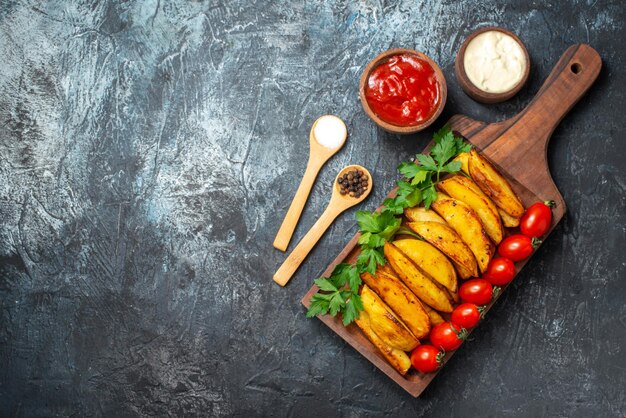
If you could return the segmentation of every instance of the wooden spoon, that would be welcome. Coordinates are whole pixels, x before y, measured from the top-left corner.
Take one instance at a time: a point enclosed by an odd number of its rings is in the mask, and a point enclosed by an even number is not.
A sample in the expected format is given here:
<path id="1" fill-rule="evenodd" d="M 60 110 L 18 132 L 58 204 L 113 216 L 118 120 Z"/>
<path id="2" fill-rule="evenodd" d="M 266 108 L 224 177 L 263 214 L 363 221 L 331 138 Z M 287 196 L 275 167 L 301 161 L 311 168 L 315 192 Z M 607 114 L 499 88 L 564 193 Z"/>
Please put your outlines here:
<path id="1" fill-rule="evenodd" d="M 350 165 L 341 170 L 334 182 L 332 195 L 329 203 L 326 209 L 317 221 L 299 243 L 273 276 L 273 280 L 283 287 L 291 278 L 305 258 L 337 216 L 347 209 L 363 201 L 371 192 L 373 185 L 373 179 L 368 170 L 359 165 Z M 337 181 L 345 172 L 356 169 L 361 171 L 369 177 L 369 185 L 366 191 L 359 197 L 351 197 L 348 195 L 342 195 Z"/>
<path id="2" fill-rule="evenodd" d="M 347 129 L 344 122 L 336 116 L 330 115 L 326 115 L 317 119 L 312 126 L 310 133 L 310 153 L 305 173 L 279 230 L 273 243 L 274 247 L 282 251 L 286 250 L 311 190 L 314 182 L 321 168 L 326 162 L 332 156 L 343 147 L 347 136 Z M 315 129 L 318 123 L 325 118 L 333 118 L 341 122 L 339 135 L 341 139 L 335 148 L 330 148 L 321 144 L 315 134 Z"/>

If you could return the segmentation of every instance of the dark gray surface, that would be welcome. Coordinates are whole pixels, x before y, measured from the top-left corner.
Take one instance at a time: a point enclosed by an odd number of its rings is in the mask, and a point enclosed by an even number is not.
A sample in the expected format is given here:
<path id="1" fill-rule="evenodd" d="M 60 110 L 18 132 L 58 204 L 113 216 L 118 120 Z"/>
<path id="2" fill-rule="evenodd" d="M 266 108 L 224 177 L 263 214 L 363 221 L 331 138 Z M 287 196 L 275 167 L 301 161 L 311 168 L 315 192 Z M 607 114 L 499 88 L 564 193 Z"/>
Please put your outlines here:
<path id="1" fill-rule="evenodd" d="M 154 0 L 133 2 L 2 1 L 0 19 L 0 416 L 144 416 L 148 415 L 271 416 L 625 416 L 626 281 L 626 185 L 624 3 L 620 1 L 538 2 L 463 1 L 349 2 L 210 2 Z M 270 246 L 306 164 L 308 131 L 315 118 L 329 112 L 345 118 L 350 135 L 347 145 L 321 172 L 294 238 L 299 240 L 327 204 L 333 175 L 347 163 L 361 163 L 374 172 L 375 191 L 361 209 L 374 209 L 394 183 L 396 165 L 424 147 L 432 131 L 404 139 L 382 133 L 366 118 L 358 102 L 357 87 L 361 69 L 376 54 L 391 47 L 416 47 L 440 62 L 449 83 L 448 105 L 437 127 L 457 111 L 490 122 L 515 114 L 529 101 L 565 48 L 576 42 L 589 42 L 605 60 L 599 80 L 555 132 L 548 152 L 553 175 L 568 204 L 570 212 L 502 300 L 420 399 L 413 399 L 316 320 L 306 320 L 299 299 L 354 233 L 353 210 L 338 218 L 286 289 L 273 284 L 270 277 L 286 256 Z M 453 76 L 453 57 L 469 31 L 488 24 L 502 25 L 522 36 L 533 59 L 528 87 L 506 104 L 483 106 L 463 95 Z"/>

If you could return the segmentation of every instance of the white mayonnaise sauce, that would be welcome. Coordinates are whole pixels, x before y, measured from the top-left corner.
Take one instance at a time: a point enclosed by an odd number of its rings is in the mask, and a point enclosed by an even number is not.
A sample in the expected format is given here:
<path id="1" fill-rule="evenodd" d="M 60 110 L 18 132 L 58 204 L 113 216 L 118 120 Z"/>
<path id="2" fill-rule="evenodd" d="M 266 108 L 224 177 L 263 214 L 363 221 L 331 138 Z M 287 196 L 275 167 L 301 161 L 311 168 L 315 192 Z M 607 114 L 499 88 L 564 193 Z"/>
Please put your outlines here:
<path id="1" fill-rule="evenodd" d="M 489 93 L 502 93 L 512 90 L 521 80 L 528 64 L 522 47 L 514 38 L 500 31 L 492 30 L 480 34 L 470 41 L 465 51 L 464 62 L 465 71 L 469 79 L 478 88 Z"/>

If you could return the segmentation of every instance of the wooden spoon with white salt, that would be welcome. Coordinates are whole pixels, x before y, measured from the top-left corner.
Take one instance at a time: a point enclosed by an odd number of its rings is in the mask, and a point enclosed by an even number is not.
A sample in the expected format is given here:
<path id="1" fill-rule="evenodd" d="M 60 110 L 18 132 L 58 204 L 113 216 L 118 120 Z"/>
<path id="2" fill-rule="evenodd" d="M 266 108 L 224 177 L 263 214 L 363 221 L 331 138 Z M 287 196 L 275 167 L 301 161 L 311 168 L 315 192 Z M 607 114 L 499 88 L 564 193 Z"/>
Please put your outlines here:
<path id="1" fill-rule="evenodd" d="M 339 117 L 332 115 L 326 115 L 317 119 L 312 126 L 310 133 L 310 153 L 305 173 L 279 230 L 273 243 L 274 247 L 282 251 L 286 250 L 293 234 L 311 190 L 314 182 L 322 166 L 336 153 L 342 148 L 345 143 L 347 136 L 347 129 L 345 124 Z"/>

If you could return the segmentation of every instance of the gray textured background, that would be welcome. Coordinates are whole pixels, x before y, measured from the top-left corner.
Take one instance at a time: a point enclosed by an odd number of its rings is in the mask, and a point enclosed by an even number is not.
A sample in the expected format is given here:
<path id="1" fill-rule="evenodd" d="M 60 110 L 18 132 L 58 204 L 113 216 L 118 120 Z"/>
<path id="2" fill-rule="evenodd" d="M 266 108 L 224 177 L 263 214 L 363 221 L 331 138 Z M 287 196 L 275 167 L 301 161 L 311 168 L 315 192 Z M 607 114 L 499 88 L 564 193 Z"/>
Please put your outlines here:
<path id="1" fill-rule="evenodd" d="M 626 246 L 625 12 L 623 1 L 540 2 L 452 1 L 205 2 L 176 0 L 116 1 L 1 1 L 0 14 L 0 416 L 139 416 L 143 415 L 336 416 L 625 416 Z M 315 118 L 329 112 L 345 118 L 350 135 L 347 145 L 321 172 L 294 238 L 300 239 L 326 205 L 335 172 L 348 163 L 361 163 L 374 172 L 375 191 L 361 209 L 374 209 L 396 180 L 395 165 L 424 147 L 432 131 L 404 139 L 378 131 L 362 112 L 357 95 L 358 78 L 366 62 L 389 47 L 413 47 L 429 54 L 441 65 L 449 84 L 449 102 L 437 127 L 457 111 L 489 122 L 513 115 L 528 102 L 567 45 L 587 41 L 599 51 L 605 63 L 599 80 L 555 132 L 548 152 L 554 178 L 569 205 L 569 214 L 485 321 L 420 399 L 412 399 L 318 321 L 305 319 L 299 299 L 356 230 L 352 210 L 338 219 L 286 289 L 273 284 L 271 275 L 286 256 L 270 246 L 306 164 L 308 131 Z M 467 33 L 489 23 L 505 26 L 522 36 L 533 60 L 528 87 L 506 104 L 483 106 L 462 94 L 453 76 L 453 57 Z"/>

